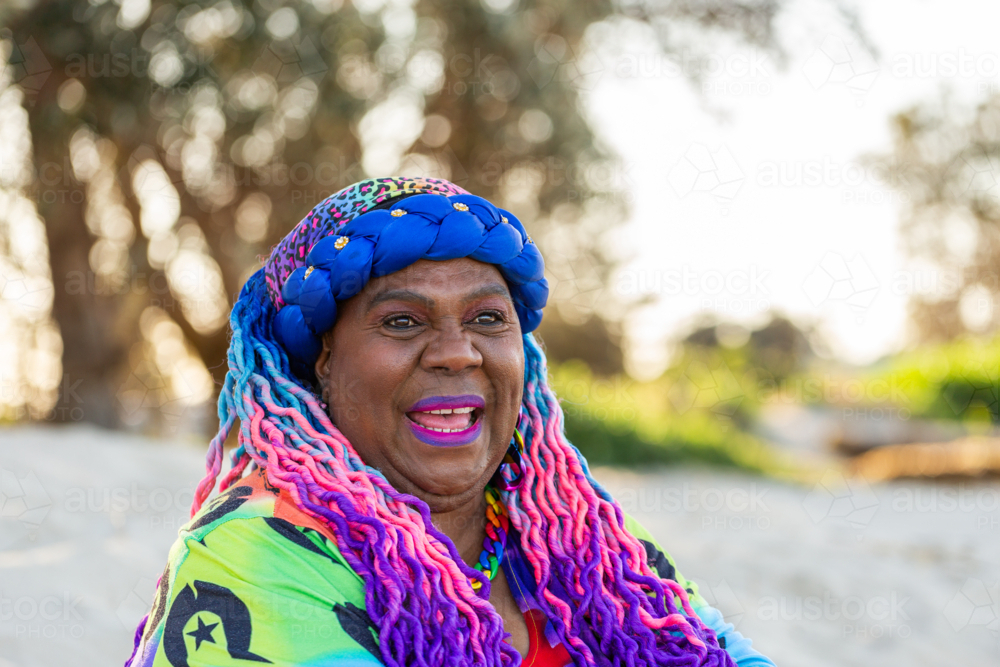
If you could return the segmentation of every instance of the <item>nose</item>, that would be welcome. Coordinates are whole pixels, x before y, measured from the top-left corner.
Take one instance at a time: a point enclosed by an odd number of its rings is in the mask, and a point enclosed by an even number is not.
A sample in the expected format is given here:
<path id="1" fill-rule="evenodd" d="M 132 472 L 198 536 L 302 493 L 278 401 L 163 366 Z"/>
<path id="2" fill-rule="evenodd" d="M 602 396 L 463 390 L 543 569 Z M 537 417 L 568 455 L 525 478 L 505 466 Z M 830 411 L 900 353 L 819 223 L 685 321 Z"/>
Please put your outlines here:
<path id="1" fill-rule="evenodd" d="M 457 322 L 449 322 L 435 330 L 435 335 L 423 352 L 421 361 L 424 368 L 430 371 L 444 372 L 448 374 L 458 374 L 468 369 L 481 366 L 483 361 L 482 355 L 475 347 L 468 332 Z"/>

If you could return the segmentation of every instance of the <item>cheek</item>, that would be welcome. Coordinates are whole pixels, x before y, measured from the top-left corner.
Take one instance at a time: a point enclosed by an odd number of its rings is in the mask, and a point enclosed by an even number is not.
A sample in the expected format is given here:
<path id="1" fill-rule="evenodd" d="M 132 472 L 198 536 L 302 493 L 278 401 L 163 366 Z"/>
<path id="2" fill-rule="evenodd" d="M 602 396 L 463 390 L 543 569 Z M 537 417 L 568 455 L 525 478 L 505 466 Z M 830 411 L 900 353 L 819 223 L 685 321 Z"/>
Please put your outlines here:
<path id="1" fill-rule="evenodd" d="M 389 372 L 384 355 L 375 354 L 359 331 L 342 331 L 337 333 L 331 342 L 332 352 L 326 376 L 326 389 L 331 419 L 344 434 L 356 446 L 364 446 L 364 442 L 372 439 L 379 420 L 373 420 L 373 414 L 382 411 L 381 401 L 388 401 L 386 385 L 392 381 L 387 378 Z"/>
<path id="2" fill-rule="evenodd" d="M 344 349 L 330 366 L 329 383 L 329 414 L 332 421 L 357 451 L 362 460 L 371 465 L 380 466 L 385 465 L 386 455 L 384 448 L 393 440 L 392 433 L 395 422 L 392 415 L 394 394 L 400 382 L 396 368 L 386 356 L 374 353 L 373 346 L 360 346 L 350 351 Z"/>
<path id="3" fill-rule="evenodd" d="M 331 389 L 343 389 L 331 392 L 331 397 L 335 402 L 366 407 L 361 413 L 368 414 L 382 412 L 391 406 L 396 390 L 406 375 L 406 361 L 392 354 L 392 349 L 382 349 L 377 345 L 362 345 L 350 350 L 343 350 L 340 359 L 331 365 Z"/>
<path id="4" fill-rule="evenodd" d="M 519 338 L 514 342 L 506 342 L 497 348 L 493 353 L 492 373 L 494 386 L 500 400 L 511 405 L 516 411 L 521 399 L 524 377 L 524 368 L 523 347 Z"/>

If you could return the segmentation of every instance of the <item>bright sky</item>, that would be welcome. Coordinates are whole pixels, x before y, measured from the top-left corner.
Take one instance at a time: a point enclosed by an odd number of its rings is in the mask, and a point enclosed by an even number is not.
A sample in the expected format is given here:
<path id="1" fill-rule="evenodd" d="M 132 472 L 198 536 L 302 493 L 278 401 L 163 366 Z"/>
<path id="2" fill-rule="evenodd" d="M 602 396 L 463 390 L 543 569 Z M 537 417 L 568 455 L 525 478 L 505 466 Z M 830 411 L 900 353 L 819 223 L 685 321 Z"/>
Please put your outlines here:
<path id="1" fill-rule="evenodd" d="M 995 27 L 1000 24 L 1000 3 L 931 0 L 920 2 L 893 0 L 863 4 L 860 19 L 880 57 L 872 61 L 834 22 L 806 8 L 779 24 L 791 57 L 785 68 L 751 50 L 720 50 L 707 82 L 709 106 L 726 112 L 725 119 L 709 113 L 689 83 L 675 74 L 641 34 L 629 39 L 628 53 L 609 59 L 605 53 L 587 106 L 599 133 L 624 158 L 623 181 L 633 195 L 631 221 L 619 232 L 626 251 L 634 255 L 615 284 L 617 290 L 656 294 L 656 305 L 640 311 L 627 324 L 631 372 L 654 376 L 666 361 L 663 341 L 683 330 L 700 311 L 711 310 L 724 318 L 760 323 L 769 307 L 818 324 L 839 358 L 862 364 L 903 346 L 907 332 L 905 282 L 927 278 L 910 273 L 897 233 L 902 195 L 859 166 L 858 157 L 890 149 L 890 116 L 949 87 L 958 99 L 973 102 L 1000 88 L 1000 57 Z"/>

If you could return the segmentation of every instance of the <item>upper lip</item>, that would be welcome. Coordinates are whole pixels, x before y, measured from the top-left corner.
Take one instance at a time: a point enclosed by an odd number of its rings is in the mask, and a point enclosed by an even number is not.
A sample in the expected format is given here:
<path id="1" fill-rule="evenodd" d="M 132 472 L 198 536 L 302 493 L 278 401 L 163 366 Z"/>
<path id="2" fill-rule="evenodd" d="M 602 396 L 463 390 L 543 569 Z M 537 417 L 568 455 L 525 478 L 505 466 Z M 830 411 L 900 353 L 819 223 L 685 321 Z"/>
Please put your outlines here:
<path id="1" fill-rule="evenodd" d="M 485 402 L 483 398 L 477 395 L 456 395 L 454 396 L 432 396 L 421 399 L 412 405 L 406 412 L 424 412 L 433 410 L 462 408 L 467 407 L 479 408 L 481 409 L 485 407 Z"/>

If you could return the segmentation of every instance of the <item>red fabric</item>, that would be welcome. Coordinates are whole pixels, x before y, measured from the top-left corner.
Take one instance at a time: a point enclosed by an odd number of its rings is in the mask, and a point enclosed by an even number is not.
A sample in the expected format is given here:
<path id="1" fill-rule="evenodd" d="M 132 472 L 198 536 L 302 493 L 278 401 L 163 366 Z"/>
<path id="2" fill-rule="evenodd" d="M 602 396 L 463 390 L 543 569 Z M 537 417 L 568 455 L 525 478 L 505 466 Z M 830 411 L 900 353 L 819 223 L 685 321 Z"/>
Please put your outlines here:
<path id="1" fill-rule="evenodd" d="M 554 647 L 550 646 L 544 634 L 546 619 L 540 610 L 530 608 L 524 615 L 529 631 L 529 652 L 522 662 L 522 667 L 564 667 L 572 664 L 572 660 L 568 652 L 562 643 Z"/>

